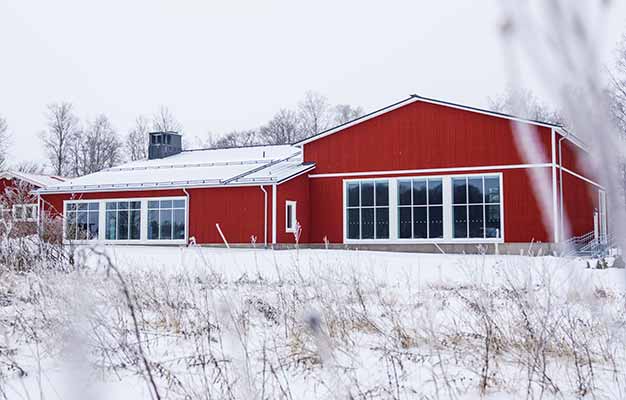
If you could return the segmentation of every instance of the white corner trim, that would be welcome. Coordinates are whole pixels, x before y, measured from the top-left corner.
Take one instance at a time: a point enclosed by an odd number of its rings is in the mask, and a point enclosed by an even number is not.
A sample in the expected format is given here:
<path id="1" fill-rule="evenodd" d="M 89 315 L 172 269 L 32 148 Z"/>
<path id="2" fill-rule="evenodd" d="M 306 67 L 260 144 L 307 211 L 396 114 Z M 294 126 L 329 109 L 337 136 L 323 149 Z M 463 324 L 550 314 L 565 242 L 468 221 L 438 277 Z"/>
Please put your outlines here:
<path id="1" fill-rule="evenodd" d="M 551 169 L 552 179 L 552 198 L 553 232 L 553 238 L 555 243 L 560 243 L 559 232 L 558 209 L 557 180 L 557 174 L 556 151 L 556 133 L 554 127 L 551 131 L 551 153 L 552 165 Z"/>

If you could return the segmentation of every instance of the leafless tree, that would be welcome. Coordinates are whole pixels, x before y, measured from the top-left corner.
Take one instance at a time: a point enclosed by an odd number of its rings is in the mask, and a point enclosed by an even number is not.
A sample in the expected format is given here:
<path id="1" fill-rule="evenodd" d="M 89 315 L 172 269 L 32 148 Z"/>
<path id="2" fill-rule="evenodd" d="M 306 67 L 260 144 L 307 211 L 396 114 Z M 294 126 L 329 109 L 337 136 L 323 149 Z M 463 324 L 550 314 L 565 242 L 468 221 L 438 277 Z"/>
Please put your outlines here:
<path id="1" fill-rule="evenodd" d="M 214 138 L 211 135 L 205 147 L 216 148 L 221 148 L 238 147 L 256 145 L 261 144 L 258 131 L 253 129 L 248 129 L 250 130 L 233 131 L 223 136 Z"/>
<path id="2" fill-rule="evenodd" d="M 69 172 L 70 150 L 76 136 L 78 121 L 73 112 L 73 107 L 71 103 L 64 102 L 49 104 L 47 117 L 49 130 L 42 132 L 41 136 L 55 175 L 63 176 Z"/>
<path id="3" fill-rule="evenodd" d="M 508 88 L 504 94 L 488 99 L 489 104 L 489 108 L 495 111 L 508 114 L 514 114 L 519 117 L 526 118 L 532 120 L 551 123 L 564 126 L 565 122 L 560 113 L 537 98 L 530 90 L 513 88 Z"/>
<path id="4" fill-rule="evenodd" d="M 31 174 L 45 174 L 45 167 L 43 164 L 32 161 L 23 161 L 12 166 L 11 169 L 19 172 Z"/>
<path id="5" fill-rule="evenodd" d="M 304 137 L 304 132 L 301 128 L 301 121 L 295 111 L 285 109 L 281 109 L 267 124 L 260 129 L 260 135 L 263 141 L 264 142 L 270 144 L 287 144 L 292 143 Z"/>
<path id="6" fill-rule="evenodd" d="M 179 121 L 175 118 L 173 114 L 169 108 L 165 106 L 161 106 L 157 112 L 153 115 L 152 120 L 152 130 L 162 132 L 170 131 L 179 132 L 182 130 L 182 126 Z"/>
<path id="7" fill-rule="evenodd" d="M 150 125 L 149 120 L 142 116 L 139 116 L 136 120 L 134 126 L 127 136 L 125 142 L 125 149 L 127 153 L 127 159 L 130 161 L 142 160 L 147 158 L 148 154 L 149 135 Z"/>
<path id="8" fill-rule="evenodd" d="M 626 33 L 622 38 L 621 42 L 617 50 L 617 59 L 615 65 L 615 71 L 612 75 L 610 88 L 611 108 L 611 112 L 615 122 L 622 136 L 626 139 Z"/>
<path id="9" fill-rule="evenodd" d="M 108 118 L 104 115 L 100 115 L 82 132 L 78 135 L 72 147 L 72 173 L 77 176 L 93 173 L 113 166 L 121 161 L 121 151 L 122 145 L 117 135 Z"/>
<path id="10" fill-rule="evenodd" d="M 5 119 L 0 115 L 0 168 L 4 167 L 6 163 L 7 154 L 8 150 L 8 125 Z"/>
<path id="11" fill-rule="evenodd" d="M 298 104 L 298 117 L 300 121 L 302 131 L 305 136 L 313 135 L 329 128 L 332 123 L 332 115 L 331 108 L 326 97 L 318 93 L 309 90 L 305 95 L 304 99 Z"/>
<path id="12" fill-rule="evenodd" d="M 335 115 L 334 122 L 337 125 L 343 124 L 353 120 L 360 117 L 364 114 L 363 108 L 359 106 L 355 107 L 347 104 L 339 104 L 334 107 L 334 111 Z"/>

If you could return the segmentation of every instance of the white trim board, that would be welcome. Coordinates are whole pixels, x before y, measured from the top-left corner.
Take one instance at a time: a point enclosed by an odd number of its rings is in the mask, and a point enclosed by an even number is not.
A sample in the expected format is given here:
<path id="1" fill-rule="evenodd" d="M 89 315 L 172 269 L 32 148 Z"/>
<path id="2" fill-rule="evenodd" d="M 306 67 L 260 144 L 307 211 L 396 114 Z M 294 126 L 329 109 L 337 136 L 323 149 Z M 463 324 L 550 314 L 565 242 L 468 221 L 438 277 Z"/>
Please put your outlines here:
<path id="1" fill-rule="evenodd" d="M 308 174 L 309 178 L 347 177 L 370 176 L 397 175 L 404 174 L 417 174 L 457 172 L 474 171 L 494 171 L 506 169 L 516 169 L 539 168 L 543 168 L 552 167 L 552 163 L 543 163 L 541 164 L 521 164 L 507 165 L 487 166 L 465 167 L 434 168 L 426 169 L 399 170 L 379 171 L 356 172 L 336 173 Z"/>

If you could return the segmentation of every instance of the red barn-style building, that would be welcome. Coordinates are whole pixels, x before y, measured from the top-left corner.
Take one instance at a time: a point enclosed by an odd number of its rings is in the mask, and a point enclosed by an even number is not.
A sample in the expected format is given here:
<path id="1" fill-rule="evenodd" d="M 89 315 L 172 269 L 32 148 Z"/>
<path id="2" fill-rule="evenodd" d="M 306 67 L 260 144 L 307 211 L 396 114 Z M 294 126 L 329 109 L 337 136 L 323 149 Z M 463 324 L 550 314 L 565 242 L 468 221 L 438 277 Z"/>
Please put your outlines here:
<path id="1" fill-rule="evenodd" d="M 63 178 L 48 175 L 27 173 L 7 170 L 0 172 L 0 206 L 2 218 L 5 222 L 10 219 L 11 224 L 2 224 L 2 231 L 9 226 L 13 231 L 12 233 L 20 235 L 36 233 L 37 223 L 39 216 L 39 210 L 38 197 L 35 190 L 44 188 L 50 185 L 56 185 L 64 181 Z"/>
<path id="2" fill-rule="evenodd" d="M 231 244 L 241 245 L 262 244 L 281 246 L 299 244 L 414 251 L 476 251 L 478 245 L 516 253 L 534 243 L 550 251 L 554 245 L 575 236 L 595 231 L 597 236 L 606 234 L 606 196 L 602 185 L 584 168 L 588 150 L 576 137 L 559 126 L 413 95 L 402 101 L 291 145 L 182 151 L 178 134 L 171 132 L 151 133 L 149 160 L 130 163 L 40 189 L 46 212 L 64 217 L 66 240 L 129 244 Z M 530 156 L 520 151 L 520 143 L 536 143 Z"/>

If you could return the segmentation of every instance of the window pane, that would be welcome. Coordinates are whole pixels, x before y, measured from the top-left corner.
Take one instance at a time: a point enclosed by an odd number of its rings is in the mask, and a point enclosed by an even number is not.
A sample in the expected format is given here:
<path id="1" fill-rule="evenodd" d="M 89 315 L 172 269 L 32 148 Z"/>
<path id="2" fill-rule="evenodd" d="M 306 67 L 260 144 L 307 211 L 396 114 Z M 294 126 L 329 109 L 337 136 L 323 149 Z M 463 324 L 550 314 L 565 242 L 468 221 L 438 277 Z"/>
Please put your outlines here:
<path id="1" fill-rule="evenodd" d="M 153 208 L 154 209 L 159 208 L 159 202 L 157 201 L 148 201 L 148 206 L 149 208 Z"/>
<path id="2" fill-rule="evenodd" d="M 426 205 L 427 196 L 426 193 L 426 180 L 413 180 L 413 205 Z"/>
<path id="3" fill-rule="evenodd" d="M 483 227 L 483 219 L 484 221 L 483 213 L 483 205 L 473 205 L 469 207 L 469 237 L 474 238 L 484 238 Z"/>
<path id="4" fill-rule="evenodd" d="M 348 204 L 349 207 L 358 207 L 360 203 L 359 198 L 359 185 L 360 184 L 352 182 L 354 183 L 349 183 L 347 184 Z"/>
<path id="5" fill-rule="evenodd" d="M 412 227 L 411 229 L 412 224 L 411 207 L 399 207 L 399 238 L 412 238 Z"/>
<path id="6" fill-rule="evenodd" d="M 493 238 L 501 237 L 500 214 L 500 205 L 486 205 L 486 237 Z"/>
<path id="7" fill-rule="evenodd" d="M 348 239 L 359 239 L 360 215 L 359 209 L 348 209 L 347 214 L 347 219 Z"/>
<path id="8" fill-rule="evenodd" d="M 77 214 L 77 239 L 79 240 L 83 240 L 87 239 L 88 235 L 88 212 L 84 211 L 78 211 Z M 83 205 L 86 206 L 86 204 Z"/>
<path id="9" fill-rule="evenodd" d="M 411 181 L 398 181 L 398 201 L 400 205 L 411 205 Z"/>
<path id="10" fill-rule="evenodd" d="M 484 185 L 485 187 L 485 203 L 500 203 L 500 198 L 499 177 L 485 177 Z"/>
<path id="11" fill-rule="evenodd" d="M 429 205 L 442 204 L 442 179 L 428 179 L 428 201 Z"/>
<path id="12" fill-rule="evenodd" d="M 139 201 L 133 201 L 135 202 L 130 202 L 130 208 L 133 209 L 140 209 L 141 207 L 141 202 Z"/>
<path id="13" fill-rule="evenodd" d="M 172 212 L 171 208 L 166 210 L 160 210 L 160 239 L 172 239 Z"/>
<path id="14" fill-rule="evenodd" d="M 443 206 L 430 206 L 429 209 L 429 238 L 439 238 L 443 237 Z"/>
<path id="15" fill-rule="evenodd" d="M 129 225 L 128 227 L 129 218 L 129 214 L 128 210 L 118 210 L 118 219 L 117 223 L 118 227 L 117 232 L 118 233 L 117 240 L 128 240 Z M 125 204 L 128 206 L 128 203 Z"/>
<path id="16" fill-rule="evenodd" d="M 77 209 L 80 211 L 88 210 L 88 204 L 86 203 L 78 203 L 77 205 Z"/>
<path id="17" fill-rule="evenodd" d="M 414 238 L 427 238 L 427 207 L 413 207 L 413 230 Z"/>
<path id="18" fill-rule="evenodd" d="M 118 209 L 128 209 L 129 207 L 129 202 L 125 201 L 127 202 L 118 202 Z"/>
<path id="19" fill-rule="evenodd" d="M 93 202 L 89 203 L 89 210 L 96 211 L 100 210 L 99 209 L 99 203 L 97 202 Z"/>
<path id="20" fill-rule="evenodd" d="M 117 213 L 114 211 L 110 211 L 106 212 L 106 221 L 105 238 L 108 240 L 115 240 L 116 238 L 116 219 Z M 106 205 L 108 209 L 108 207 L 110 203 Z"/>
<path id="21" fill-rule="evenodd" d="M 139 209 L 135 209 L 130 211 L 130 239 L 135 240 L 139 240 L 140 238 L 140 228 L 141 224 L 140 217 L 141 214 Z"/>
<path id="22" fill-rule="evenodd" d="M 33 208 L 30 206 L 24 206 L 24 215 L 25 219 L 32 219 L 33 217 Z"/>
<path id="23" fill-rule="evenodd" d="M 374 208 L 361 208 L 361 239 L 374 239 Z"/>
<path id="24" fill-rule="evenodd" d="M 76 213 L 74 212 L 67 212 L 66 215 L 66 239 L 74 240 L 76 237 Z"/>
<path id="25" fill-rule="evenodd" d="M 389 208 L 384 207 L 382 208 L 376 208 L 376 239 L 389 239 Z"/>
<path id="26" fill-rule="evenodd" d="M 292 224 L 292 205 L 290 204 L 287 205 L 286 214 L 286 227 L 287 229 L 291 229 L 293 225 Z"/>
<path id="27" fill-rule="evenodd" d="M 361 206 L 374 206 L 374 181 L 361 181 Z"/>
<path id="28" fill-rule="evenodd" d="M 160 208 L 172 208 L 172 200 L 161 200 L 160 203 Z"/>
<path id="29" fill-rule="evenodd" d="M 378 181 L 375 183 L 376 191 L 376 206 L 389 206 L 389 186 L 387 181 Z"/>
<path id="30" fill-rule="evenodd" d="M 454 238 L 467 238 L 467 213 L 466 206 L 453 206 L 454 230 Z"/>
<path id="31" fill-rule="evenodd" d="M 89 212 L 88 215 L 88 239 L 96 239 L 98 238 L 99 228 L 99 213 L 97 212 Z"/>
<path id="32" fill-rule="evenodd" d="M 185 200 L 174 200 L 173 203 L 173 207 L 176 208 L 184 208 L 185 206 Z"/>
<path id="33" fill-rule="evenodd" d="M 67 211 L 72 211 L 76 210 L 76 204 L 74 203 L 67 203 L 66 207 L 67 209 Z"/>
<path id="34" fill-rule="evenodd" d="M 158 239 L 159 237 L 159 211 L 157 210 L 150 210 L 148 213 L 148 239 Z"/>
<path id="35" fill-rule="evenodd" d="M 473 177 L 475 178 L 468 178 L 468 193 L 469 203 L 483 203 L 484 199 L 483 194 L 483 190 L 482 177 L 477 177 L 479 178 Z"/>
<path id="36" fill-rule="evenodd" d="M 174 210 L 173 215 L 174 219 L 173 224 L 173 239 L 185 239 L 185 210 L 177 209 L 179 210 Z"/>
<path id="37" fill-rule="evenodd" d="M 452 182 L 453 188 L 453 204 L 464 204 L 467 202 L 466 193 L 466 178 L 453 178 Z"/>
<path id="38" fill-rule="evenodd" d="M 113 210 L 117 209 L 117 203 L 115 202 L 107 202 L 106 205 L 106 210 Z"/>

